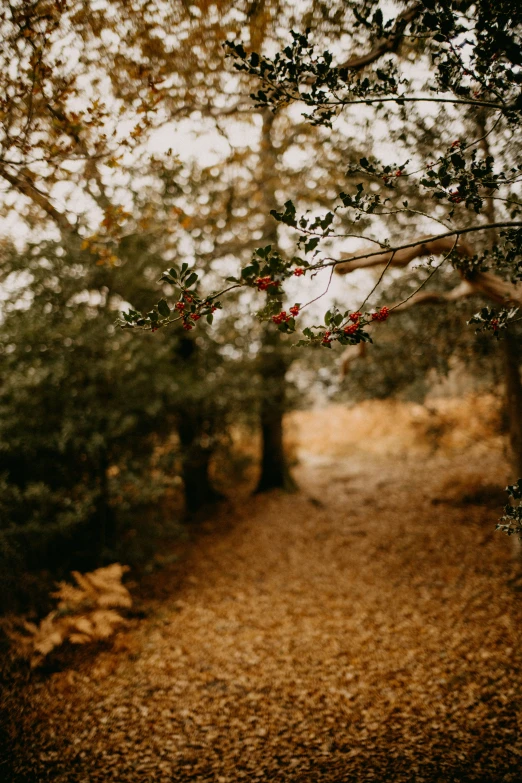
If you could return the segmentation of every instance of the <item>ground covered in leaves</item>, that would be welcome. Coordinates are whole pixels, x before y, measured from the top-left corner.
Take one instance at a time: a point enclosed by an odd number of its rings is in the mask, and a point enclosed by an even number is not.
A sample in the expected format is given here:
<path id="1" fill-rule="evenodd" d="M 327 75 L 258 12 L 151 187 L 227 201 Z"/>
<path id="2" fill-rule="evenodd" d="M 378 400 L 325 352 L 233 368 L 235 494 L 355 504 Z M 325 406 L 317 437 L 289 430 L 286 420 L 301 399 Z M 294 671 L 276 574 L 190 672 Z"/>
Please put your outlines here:
<path id="1" fill-rule="evenodd" d="M 458 450 L 432 453 L 430 448 L 379 451 L 363 445 L 303 451 L 296 474 L 302 491 L 294 495 L 273 494 L 251 498 L 209 520 L 181 566 L 174 563 L 155 575 L 156 598 L 145 603 L 146 618 L 136 619 L 96 656 L 74 658 L 66 670 L 36 673 L 24 684 L 7 691 L 9 767 L 4 764 L 2 780 L 72 782 L 297 781 L 520 781 L 522 777 L 522 620 L 520 567 L 510 540 L 494 530 L 499 501 L 493 486 L 506 484 L 506 466 L 498 447 L 461 444 Z"/>

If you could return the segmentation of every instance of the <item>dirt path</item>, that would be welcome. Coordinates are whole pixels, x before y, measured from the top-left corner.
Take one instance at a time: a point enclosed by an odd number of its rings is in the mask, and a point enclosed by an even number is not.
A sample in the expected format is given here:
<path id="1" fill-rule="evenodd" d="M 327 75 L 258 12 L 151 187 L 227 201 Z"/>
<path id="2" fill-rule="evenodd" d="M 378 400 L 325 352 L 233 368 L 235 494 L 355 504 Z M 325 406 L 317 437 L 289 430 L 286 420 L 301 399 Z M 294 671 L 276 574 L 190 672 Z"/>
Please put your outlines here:
<path id="1" fill-rule="evenodd" d="M 227 518 L 217 519 L 193 552 L 184 583 L 152 608 L 151 615 L 118 638 L 112 651 L 31 684 L 20 700 L 12 780 L 61 782 L 234 781 L 518 781 L 522 780 L 522 635 L 519 574 L 509 540 L 494 531 L 495 511 L 480 506 L 433 503 L 443 480 L 467 468 L 466 460 L 388 459 L 360 454 L 335 460 L 317 457 L 298 470 L 302 494 L 253 498 L 224 533 Z"/>

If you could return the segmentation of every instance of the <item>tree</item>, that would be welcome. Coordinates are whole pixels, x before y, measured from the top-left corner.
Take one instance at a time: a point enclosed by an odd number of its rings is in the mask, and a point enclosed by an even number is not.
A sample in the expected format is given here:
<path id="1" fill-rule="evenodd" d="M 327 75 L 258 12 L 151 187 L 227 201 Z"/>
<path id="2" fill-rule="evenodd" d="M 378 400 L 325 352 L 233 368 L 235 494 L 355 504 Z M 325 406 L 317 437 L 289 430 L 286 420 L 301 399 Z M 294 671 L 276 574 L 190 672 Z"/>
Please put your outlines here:
<path id="1" fill-rule="evenodd" d="M 317 248 L 326 239 L 331 240 L 344 212 L 354 224 L 370 218 L 381 231 L 390 216 L 393 222 L 400 214 L 419 223 L 419 213 L 402 200 L 401 182 L 407 181 L 409 190 L 414 183 L 423 200 L 435 202 L 420 218 L 440 223 L 445 229 L 430 237 L 432 249 L 442 241 L 447 256 L 470 282 L 498 286 L 501 298 L 519 301 L 517 285 L 521 272 L 518 260 L 521 237 L 520 205 L 516 197 L 519 167 L 512 143 L 519 130 L 522 99 L 519 100 L 520 16 L 517 3 L 507 2 L 492 11 L 488 3 L 436 2 L 412 5 L 395 18 L 386 20 L 377 1 L 360 6 L 359 2 L 347 4 L 353 16 L 353 46 L 365 39 L 368 52 L 335 65 L 331 51 L 317 56 L 307 33 L 292 33 L 292 43 L 273 59 L 254 52 L 249 55 L 241 43 L 227 42 L 237 70 L 261 80 L 262 88 L 252 96 L 257 106 L 277 111 L 289 103 L 300 102 L 307 110 L 311 124 L 329 127 L 335 115 L 354 105 L 372 106 L 380 118 L 387 103 L 388 125 L 393 129 L 408 124 L 405 109 L 421 105 L 440 106 L 446 120 L 439 127 L 458 124 L 458 116 L 448 114 L 453 107 L 465 106 L 489 113 L 506 134 L 497 155 L 477 156 L 477 148 L 490 131 L 470 141 L 434 139 L 433 161 L 384 164 L 376 159 L 361 158 L 356 170 L 362 180 L 352 193 L 340 192 L 338 204 L 321 218 L 298 217 L 291 199 L 281 211 L 272 210 L 273 217 L 298 232 L 297 249 L 312 255 L 310 260 L 296 256 L 285 262 L 273 252 L 262 265 L 256 261 L 245 270 L 236 285 L 256 287 L 264 275 L 280 286 L 298 268 L 310 274 L 348 264 L 346 258 L 322 257 Z M 307 339 L 331 347 L 332 343 L 355 344 L 368 338 L 363 328 L 380 314 L 358 319 L 358 329 L 349 320 L 347 312 L 327 315 L 327 328 L 305 331 Z M 376 246 L 372 262 L 386 259 L 389 267 L 409 248 L 426 247 L 426 236 L 400 245 L 365 234 Z M 501 243 L 491 252 L 457 255 L 467 235 L 501 228 Z M 408 47 L 409 61 L 431 62 L 435 74 L 420 95 L 412 94 L 416 78 L 396 56 L 401 46 Z M 499 313 L 487 309 L 481 317 L 482 326 L 495 332 L 503 330 L 516 313 L 505 309 Z M 493 198 L 498 200 L 503 215 L 490 224 L 477 218 L 466 226 L 469 214 L 481 215 Z M 508 274 L 515 288 L 488 277 L 481 271 L 486 265 Z M 353 266 L 368 257 L 368 250 L 350 257 Z M 281 331 L 293 331 L 295 325 L 291 319 L 278 324 Z M 407 131 L 401 131 L 403 144 L 407 142 Z M 433 116 L 433 126 L 438 125 L 439 117 Z M 496 171 L 496 161 L 504 165 Z"/>
<path id="2" fill-rule="evenodd" d="M 417 303 L 435 297 L 420 290 L 446 262 L 451 262 L 463 279 L 461 286 L 443 297 L 452 299 L 480 292 L 502 307 L 484 307 L 470 321 L 498 337 L 508 332 L 515 322 L 522 297 L 522 228 L 519 186 L 522 165 L 517 146 L 522 108 L 522 16 L 518 3 L 511 0 L 493 6 L 487 1 L 432 0 L 428 3 L 411 3 L 390 19 L 386 5 L 376 0 L 343 4 L 351 18 L 352 28 L 342 49 L 363 52 L 346 57 L 338 46 L 317 52 L 315 30 L 292 31 L 290 44 L 274 57 L 246 49 L 244 44 L 230 39 L 226 45 L 237 70 L 259 81 L 252 95 L 256 107 L 278 112 L 293 104 L 302 106 L 311 125 L 331 128 L 333 120 L 348 115 L 355 122 L 354 110 L 373 111 L 374 119 L 386 126 L 386 137 L 395 141 L 395 158 L 386 162 L 365 154 L 346 174 L 357 186 L 341 190 L 329 213 L 309 217 L 290 200 L 270 212 L 280 223 L 296 230 L 296 254 L 290 259 L 271 247 L 267 255 L 256 254 L 235 285 L 265 288 L 272 297 L 263 315 L 275 321 L 282 332 L 295 332 L 296 323 L 286 310 L 274 311 L 282 300 L 283 285 L 293 273 L 344 272 L 372 264 L 385 264 L 379 285 L 389 268 L 422 256 L 442 258 L 411 298 Z M 326 347 L 358 345 L 371 339 L 367 327 L 406 305 L 400 302 L 364 313 L 364 304 L 357 313 L 335 308 L 326 312 L 324 325 L 304 328 L 304 341 Z M 433 144 L 427 156 L 411 153 L 410 141 L 421 110 Z M 513 349 L 506 365 L 511 409 L 516 409 L 520 379 Z M 341 241 L 356 235 L 356 225 L 364 227 L 358 238 L 371 241 L 374 249 L 343 253 Z M 409 229 L 412 238 L 398 242 L 384 235 L 393 226 Z M 338 250 L 327 255 L 323 248 L 336 237 Z M 463 110 L 474 112 L 475 126 L 472 132 Z M 340 232 L 343 221 L 351 226 L 350 234 Z"/>

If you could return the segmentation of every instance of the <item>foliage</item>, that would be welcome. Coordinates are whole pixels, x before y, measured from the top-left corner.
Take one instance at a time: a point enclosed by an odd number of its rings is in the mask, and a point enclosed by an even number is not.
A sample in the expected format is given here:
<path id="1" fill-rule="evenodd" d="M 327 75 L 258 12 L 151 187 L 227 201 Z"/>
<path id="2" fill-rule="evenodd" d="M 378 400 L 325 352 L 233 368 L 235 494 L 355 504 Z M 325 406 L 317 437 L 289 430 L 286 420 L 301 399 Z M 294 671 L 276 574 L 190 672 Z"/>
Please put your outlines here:
<path id="1" fill-rule="evenodd" d="M 124 574 L 129 568 L 118 563 L 113 564 L 88 573 L 71 572 L 78 586 L 74 586 L 64 581 L 58 583 L 58 588 L 52 595 L 58 602 L 56 608 L 43 618 L 38 625 L 26 621 L 22 623 L 22 631 L 16 631 L 16 624 L 7 628 L 9 636 L 16 645 L 16 653 L 28 658 L 33 668 L 41 664 L 52 651 L 66 642 L 83 645 L 90 642 L 108 639 L 125 621 L 118 610 L 131 608 L 132 601 L 129 591 L 121 583 Z"/>
<path id="2" fill-rule="evenodd" d="M 84 254 L 64 243 L 40 242 L 21 252 L 7 245 L 2 249 L 0 273 L 6 291 L 0 335 L 0 489 L 0 552 L 3 603 L 11 607 L 28 596 L 22 573 L 48 569 L 55 575 L 73 568 L 87 569 L 116 557 L 142 565 L 152 556 L 159 540 L 179 532 L 183 509 L 183 459 L 201 445 L 209 457 L 228 437 L 229 426 L 250 399 L 254 407 L 258 387 L 251 383 L 251 364 L 238 344 L 234 357 L 225 355 L 222 344 L 235 336 L 225 321 L 213 336 L 202 334 L 195 342 L 184 330 L 158 335 L 134 335 L 116 328 L 114 322 L 123 301 L 142 302 L 153 293 L 161 268 L 152 248 L 128 241 L 119 251 L 123 262 L 118 270 L 92 265 Z M 201 415 L 189 444 L 180 445 L 179 428 L 192 409 Z"/>
<path id="3" fill-rule="evenodd" d="M 522 538 L 522 502 L 522 479 L 519 479 L 516 484 L 508 486 L 506 490 L 511 500 L 505 507 L 504 514 L 497 525 L 497 529 L 509 535 L 516 535 Z M 520 501 L 515 504 L 514 501 Z"/>
<path id="4" fill-rule="evenodd" d="M 403 142 L 416 118 L 417 106 L 438 107 L 441 122 L 433 115 L 433 146 L 422 158 L 409 156 L 398 162 L 384 162 L 366 155 L 347 168 L 346 176 L 356 183 L 352 192 L 339 189 L 333 208 L 319 216 L 300 215 L 292 197 L 280 209 L 272 208 L 271 215 L 284 226 L 296 231 L 295 255 L 282 256 L 271 248 L 259 248 L 233 284 L 266 291 L 268 304 L 258 312 L 261 318 L 273 318 L 281 331 L 294 331 L 294 319 L 286 317 L 290 307 L 275 309 L 284 296 L 284 285 L 295 273 L 313 276 L 322 270 L 330 274 L 342 263 L 368 258 L 370 252 L 328 256 L 321 248 L 347 236 L 365 238 L 374 244 L 372 259 L 417 244 L 379 237 L 386 225 L 392 228 L 401 215 L 410 220 L 436 221 L 440 228 L 434 239 L 452 237 L 455 247 L 462 236 L 500 228 L 500 238 L 492 252 L 477 248 L 475 258 L 458 259 L 453 253 L 446 254 L 465 279 L 473 279 L 476 268 L 495 270 L 516 283 L 521 279 L 518 250 L 522 234 L 517 186 L 522 168 L 514 143 L 519 134 L 521 110 L 520 42 L 521 18 L 518 3 L 510 1 L 494 7 L 483 1 L 462 9 L 460 2 L 434 2 L 413 4 L 392 18 L 387 18 L 387 8 L 379 2 L 345 4 L 352 21 L 351 39 L 355 47 L 366 46 L 367 52 L 342 61 L 338 51 L 315 49 L 316 31 L 291 32 L 291 43 L 274 56 L 248 50 L 237 38 L 224 44 L 237 72 L 262 84 L 251 96 L 256 108 L 280 113 L 292 102 L 305 107 L 304 116 L 314 125 L 330 128 L 333 118 L 354 106 L 373 107 L 375 118 L 387 123 L 392 139 L 400 126 Z M 489 120 L 489 129 L 474 138 L 448 138 L 452 126 L 459 127 L 459 114 L 470 109 Z M 346 342 L 344 319 L 332 329 L 305 330 L 303 343 L 319 340 L 323 346 Z M 344 233 L 340 227 L 371 220 L 376 232 Z M 488 198 L 498 201 L 500 218 L 484 222 L 471 216 L 488 215 Z M 422 85 L 411 68 L 431 67 L 431 75 L 426 85 Z M 355 330 L 349 340 L 357 345 L 365 337 Z M 407 156 L 407 144 L 397 145 L 398 154 Z M 512 317 L 499 310 L 499 324 Z M 155 327 L 169 323 L 160 319 Z M 301 312 L 308 303 L 298 305 Z"/>

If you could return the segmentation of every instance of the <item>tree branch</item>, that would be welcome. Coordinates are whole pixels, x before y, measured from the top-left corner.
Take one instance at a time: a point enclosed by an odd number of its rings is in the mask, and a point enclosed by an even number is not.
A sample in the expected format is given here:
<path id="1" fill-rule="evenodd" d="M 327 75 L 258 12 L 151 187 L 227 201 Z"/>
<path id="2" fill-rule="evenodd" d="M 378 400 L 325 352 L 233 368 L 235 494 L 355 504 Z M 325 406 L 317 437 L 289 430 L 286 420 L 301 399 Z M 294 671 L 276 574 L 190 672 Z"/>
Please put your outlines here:
<path id="1" fill-rule="evenodd" d="M 384 55 L 396 51 L 404 36 L 405 29 L 410 22 L 417 18 L 425 7 L 424 3 L 416 3 L 398 15 L 389 36 L 378 44 L 377 46 L 365 54 L 358 56 L 353 56 L 339 67 L 354 70 L 359 70 L 374 62 Z"/>
<path id="2" fill-rule="evenodd" d="M 310 271 L 335 266 L 340 274 L 346 274 L 358 268 L 368 267 L 387 263 L 391 253 L 394 253 L 394 264 L 398 263 L 397 258 L 404 258 L 401 251 L 424 246 L 429 242 L 433 242 L 447 238 L 480 231 L 487 231 L 494 228 L 522 228 L 522 221 L 505 221 L 472 226 L 465 228 L 452 230 L 439 235 L 435 235 L 431 237 L 422 237 L 414 241 L 379 251 L 370 250 L 354 256 L 346 255 L 347 261 L 328 258 L 311 267 Z M 466 246 L 473 256 L 471 249 L 466 243 L 459 241 L 455 249 L 459 252 L 459 248 Z M 418 256 L 415 254 L 400 265 L 405 265 Z M 366 261 L 362 264 L 354 263 L 360 261 Z M 444 247 L 441 252 L 447 252 Z"/>
<path id="3" fill-rule="evenodd" d="M 2 166 L 0 166 L 0 175 L 17 190 L 28 198 L 41 208 L 48 216 L 52 218 L 62 232 L 72 235 L 79 236 L 67 218 L 65 214 L 56 209 L 52 204 L 49 197 L 37 188 L 29 177 L 23 171 L 17 174 L 13 174 L 8 171 Z"/>

